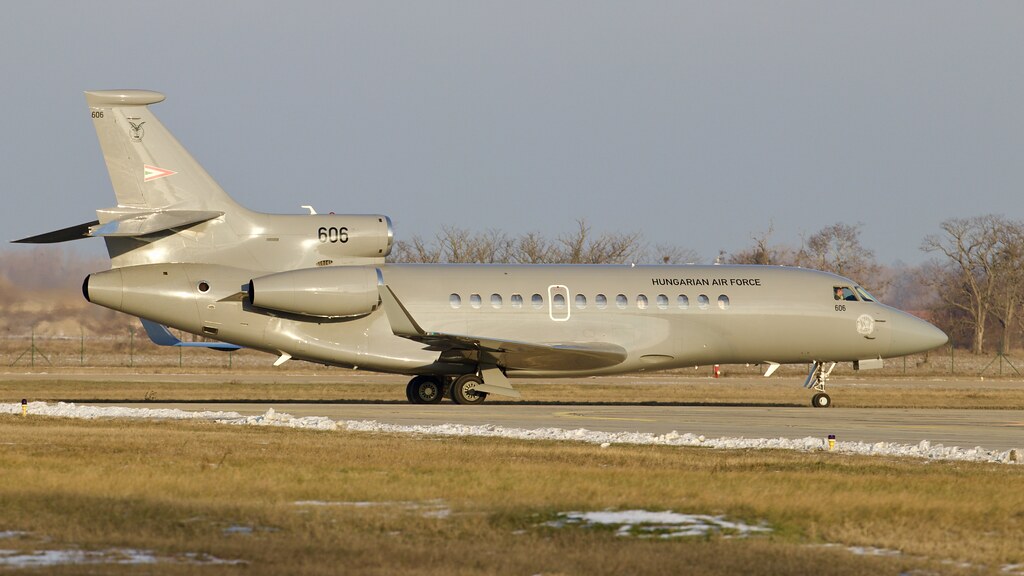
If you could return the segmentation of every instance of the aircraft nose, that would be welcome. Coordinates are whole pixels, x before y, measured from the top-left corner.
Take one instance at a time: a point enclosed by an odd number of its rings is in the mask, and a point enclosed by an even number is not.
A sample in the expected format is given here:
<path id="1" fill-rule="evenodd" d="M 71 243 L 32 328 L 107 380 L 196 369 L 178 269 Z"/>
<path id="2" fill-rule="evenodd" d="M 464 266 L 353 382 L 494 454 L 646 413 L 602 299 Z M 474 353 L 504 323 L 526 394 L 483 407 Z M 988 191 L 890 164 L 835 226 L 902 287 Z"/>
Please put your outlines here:
<path id="1" fill-rule="evenodd" d="M 928 322 L 909 314 L 905 313 L 894 319 L 892 346 L 894 354 L 898 356 L 918 353 L 927 351 L 943 345 L 948 342 L 948 336 L 941 330 Z"/>

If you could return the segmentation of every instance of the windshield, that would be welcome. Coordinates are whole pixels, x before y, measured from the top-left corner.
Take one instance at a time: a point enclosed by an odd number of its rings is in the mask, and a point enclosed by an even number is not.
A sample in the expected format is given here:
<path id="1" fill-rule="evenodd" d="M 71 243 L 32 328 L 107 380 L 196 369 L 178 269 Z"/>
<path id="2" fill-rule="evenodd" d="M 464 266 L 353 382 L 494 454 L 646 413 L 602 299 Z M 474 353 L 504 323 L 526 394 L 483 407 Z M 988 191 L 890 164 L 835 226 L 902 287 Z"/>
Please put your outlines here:
<path id="1" fill-rule="evenodd" d="M 864 289 L 859 286 L 855 286 L 856 290 L 860 296 L 864 301 L 871 302 L 876 302 L 876 299 Z"/>

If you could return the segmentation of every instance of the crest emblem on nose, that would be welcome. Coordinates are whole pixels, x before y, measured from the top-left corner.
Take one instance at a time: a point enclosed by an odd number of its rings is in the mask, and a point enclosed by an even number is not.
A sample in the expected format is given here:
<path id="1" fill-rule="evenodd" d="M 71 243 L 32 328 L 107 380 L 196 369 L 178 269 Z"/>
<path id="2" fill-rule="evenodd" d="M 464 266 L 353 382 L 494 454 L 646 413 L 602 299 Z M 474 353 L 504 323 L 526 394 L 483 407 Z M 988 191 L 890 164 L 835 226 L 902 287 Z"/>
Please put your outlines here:
<path id="1" fill-rule="evenodd" d="M 857 329 L 858 333 L 865 336 L 869 336 L 873 333 L 875 326 L 875 320 L 870 315 L 865 314 L 858 316 L 857 323 Z"/>

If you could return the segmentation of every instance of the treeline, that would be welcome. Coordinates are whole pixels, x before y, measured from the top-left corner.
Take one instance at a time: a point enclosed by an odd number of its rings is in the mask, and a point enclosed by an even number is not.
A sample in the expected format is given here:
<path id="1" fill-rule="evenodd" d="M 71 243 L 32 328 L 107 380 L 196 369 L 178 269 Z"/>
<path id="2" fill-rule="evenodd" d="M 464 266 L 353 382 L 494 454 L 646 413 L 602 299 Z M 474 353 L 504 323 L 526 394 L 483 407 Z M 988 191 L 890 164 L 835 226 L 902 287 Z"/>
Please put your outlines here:
<path id="1" fill-rule="evenodd" d="M 534 232 L 512 236 L 501 230 L 474 231 L 446 224 L 433 238 L 427 239 L 417 235 L 408 240 L 396 242 L 387 261 L 411 263 L 481 263 L 504 264 L 512 263 L 529 264 L 611 264 L 644 263 L 676 264 L 697 263 L 699 256 L 694 251 L 674 246 L 660 244 L 648 247 L 640 233 L 606 232 L 596 234 L 585 220 L 577 220 L 573 230 L 552 240 Z"/>
<path id="2" fill-rule="evenodd" d="M 856 280 L 887 304 L 919 314 L 948 332 L 954 344 L 980 354 L 987 349 L 1007 351 L 1021 339 L 1024 323 L 1024 224 L 999 215 L 949 219 L 940 226 L 941 232 L 924 238 L 921 249 L 934 257 L 921 266 L 879 264 L 873 251 L 861 244 L 861 224 L 834 223 L 802 238 L 798 247 L 773 242 L 774 226 L 751 237 L 751 245 L 732 253 L 719 252 L 713 263 L 799 266 L 831 272 Z M 432 238 L 415 237 L 397 242 L 388 261 L 416 263 L 472 263 L 689 264 L 710 263 L 688 248 L 661 244 L 649 246 L 639 232 L 594 232 L 585 220 L 578 220 L 572 230 L 551 240 L 535 232 L 514 236 L 500 230 L 476 231 L 447 225 Z"/>

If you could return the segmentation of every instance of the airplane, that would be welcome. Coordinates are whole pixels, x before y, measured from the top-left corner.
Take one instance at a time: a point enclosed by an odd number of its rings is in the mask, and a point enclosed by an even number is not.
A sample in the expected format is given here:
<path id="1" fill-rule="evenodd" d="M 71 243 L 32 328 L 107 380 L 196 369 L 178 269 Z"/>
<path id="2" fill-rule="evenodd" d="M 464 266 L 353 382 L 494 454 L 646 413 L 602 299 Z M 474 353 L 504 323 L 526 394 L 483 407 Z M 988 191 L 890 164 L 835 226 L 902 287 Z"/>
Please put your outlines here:
<path id="1" fill-rule="evenodd" d="M 667 265 L 479 265 L 386 263 L 394 238 L 391 220 L 385 215 L 321 214 L 267 214 L 247 210 L 229 197 L 148 108 L 166 99 L 162 93 L 142 90 L 103 90 L 84 93 L 117 200 L 115 207 L 97 210 L 97 220 L 16 241 L 46 244 L 90 237 L 104 238 L 112 269 L 87 275 L 82 288 L 87 301 L 141 318 L 155 343 L 182 346 L 166 327 L 216 340 L 208 345 L 228 349 L 247 347 L 276 355 L 275 367 L 293 359 L 333 366 L 411 376 L 405 391 L 409 402 L 428 405 L 449 397 L 457 404 L 479 404 L 489 396 L 522 397 L 509 381 L 524 377 L 552 378 L 617 374 L 716 364 L 757 363 L 771 376 L 781 364 L 807 364 L 805 387 L 813 390 L 812 407 L 832 406 L 824 385 L 838 362 L 852 362 L 855 369 L 880 368 L 884 359 L 927 351 L 948 342 L 947 335 L 926 321 L 881 303 L 851 279 L 821 271 L 783 266 Z"/>

